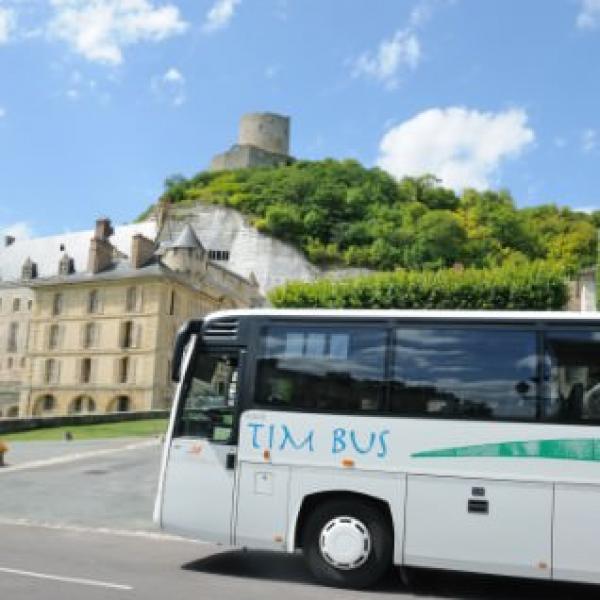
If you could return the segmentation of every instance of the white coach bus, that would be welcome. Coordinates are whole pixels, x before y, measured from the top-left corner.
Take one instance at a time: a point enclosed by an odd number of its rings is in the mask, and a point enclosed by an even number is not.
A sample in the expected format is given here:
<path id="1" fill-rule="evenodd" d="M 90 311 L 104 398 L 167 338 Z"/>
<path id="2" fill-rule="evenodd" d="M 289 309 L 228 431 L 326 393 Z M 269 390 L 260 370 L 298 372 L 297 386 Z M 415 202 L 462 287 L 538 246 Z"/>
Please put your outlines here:
<path id="1" fill-rule="evenodd" d="M 433 311 L 260 310 L 224 311 L 187 324 L 179 333 L 172 365 L 178 387 L 166 442 L 154 520 L 168 531 L 223 544 L 289 551 L 302 550 L 313 574 L 322 582 L 345 587 L 365 587 L 374 583 L 393 564 L 538 578 L 600 583 L 600 314 Z"/>

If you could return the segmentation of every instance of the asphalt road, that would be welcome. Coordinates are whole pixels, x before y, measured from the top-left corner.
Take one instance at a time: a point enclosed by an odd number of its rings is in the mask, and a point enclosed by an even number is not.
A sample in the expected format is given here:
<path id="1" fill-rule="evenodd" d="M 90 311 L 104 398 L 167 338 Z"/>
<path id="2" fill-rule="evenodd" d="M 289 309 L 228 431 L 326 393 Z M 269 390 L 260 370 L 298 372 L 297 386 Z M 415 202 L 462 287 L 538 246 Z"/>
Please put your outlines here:
<path id="1" fill-rule="evenodd" d="M 160 455 L 159 443 L 113 442 L 91 448 L 97 455 L 85 457 L 91 447 L 69 445 L 61 455 L 60 448 L 22 448 L 13 470 L 0 470 L 0 600 L 45 600 L 125 598 L 151 600 L 199 598 L 203 600 L 278 600 L 283 596 L 288 600 L 415 598 L 498 600 L 548 600 L 597 599 L 600 593 L 597 587 L 418 570 L 410 588 L 403 587 L 396 573 L 392 572 L 377 589 L 366 592 L 349 592 L 315 585 L 306 570 L 300 556 L 226 549 L 163 536 L 154 530 L 151 515 Z"/>

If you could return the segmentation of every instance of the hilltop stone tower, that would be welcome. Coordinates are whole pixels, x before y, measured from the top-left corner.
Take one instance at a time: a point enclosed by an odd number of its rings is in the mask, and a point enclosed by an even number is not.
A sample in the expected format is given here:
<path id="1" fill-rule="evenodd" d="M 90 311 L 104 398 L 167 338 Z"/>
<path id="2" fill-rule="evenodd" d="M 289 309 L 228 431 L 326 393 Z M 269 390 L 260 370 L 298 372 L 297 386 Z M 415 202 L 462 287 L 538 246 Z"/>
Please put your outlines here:
<path id="1" fill-rule="evenodd" d="M 271 113 L 249 113 L 242 116 L 240 123 L 237 143 L 224 153 L 215 155 L 212 160 L 210 166 L 210 171 L 227 170 L 261 166 L 278 166 L 290 164 L 293 160 L 289 153 L 290 139 L 290 117 Z"/>

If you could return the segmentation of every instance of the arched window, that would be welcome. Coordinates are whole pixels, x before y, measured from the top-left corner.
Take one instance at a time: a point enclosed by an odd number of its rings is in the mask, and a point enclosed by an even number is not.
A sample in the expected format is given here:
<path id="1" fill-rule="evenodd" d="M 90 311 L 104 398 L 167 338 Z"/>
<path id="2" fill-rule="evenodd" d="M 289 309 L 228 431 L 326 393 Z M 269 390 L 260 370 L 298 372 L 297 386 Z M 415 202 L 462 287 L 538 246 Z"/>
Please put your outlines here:
<path id="1" fill-rule="evenodd" d="M 72 402 L 69 408 L 69 413 L 73 414 L 88 413 L 95 412 L 96 408 L 95 401 L 89 396 L 83 395 L 75 398 Z"/>
<path id="2" fill-rule="evenodd" d="M 44 413 L 53 412 L 56 407 L 56 400 L 54 396 L 47 394 L 37 398 L 34 404 L 33 411 L 33 415 L 36 416 L 40 415 Z"/>

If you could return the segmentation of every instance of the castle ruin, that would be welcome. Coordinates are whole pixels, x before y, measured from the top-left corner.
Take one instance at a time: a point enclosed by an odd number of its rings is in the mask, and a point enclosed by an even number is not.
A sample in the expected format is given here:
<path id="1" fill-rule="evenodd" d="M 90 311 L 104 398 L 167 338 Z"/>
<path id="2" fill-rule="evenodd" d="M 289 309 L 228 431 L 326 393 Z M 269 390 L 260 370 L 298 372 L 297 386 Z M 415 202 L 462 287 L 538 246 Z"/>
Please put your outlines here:
<path id="1" fill-rule="evenodd" d="M 248 113 L 241 117 L 237 143 L 224 153 L 215 155 L 212 160 L 210 166 L 210 171 L 229 170 L 265 166 L 280 166 L 290 164 L 293 160 L 289 153 L 290 139 L 290 117 L 271 113 Z"/>

